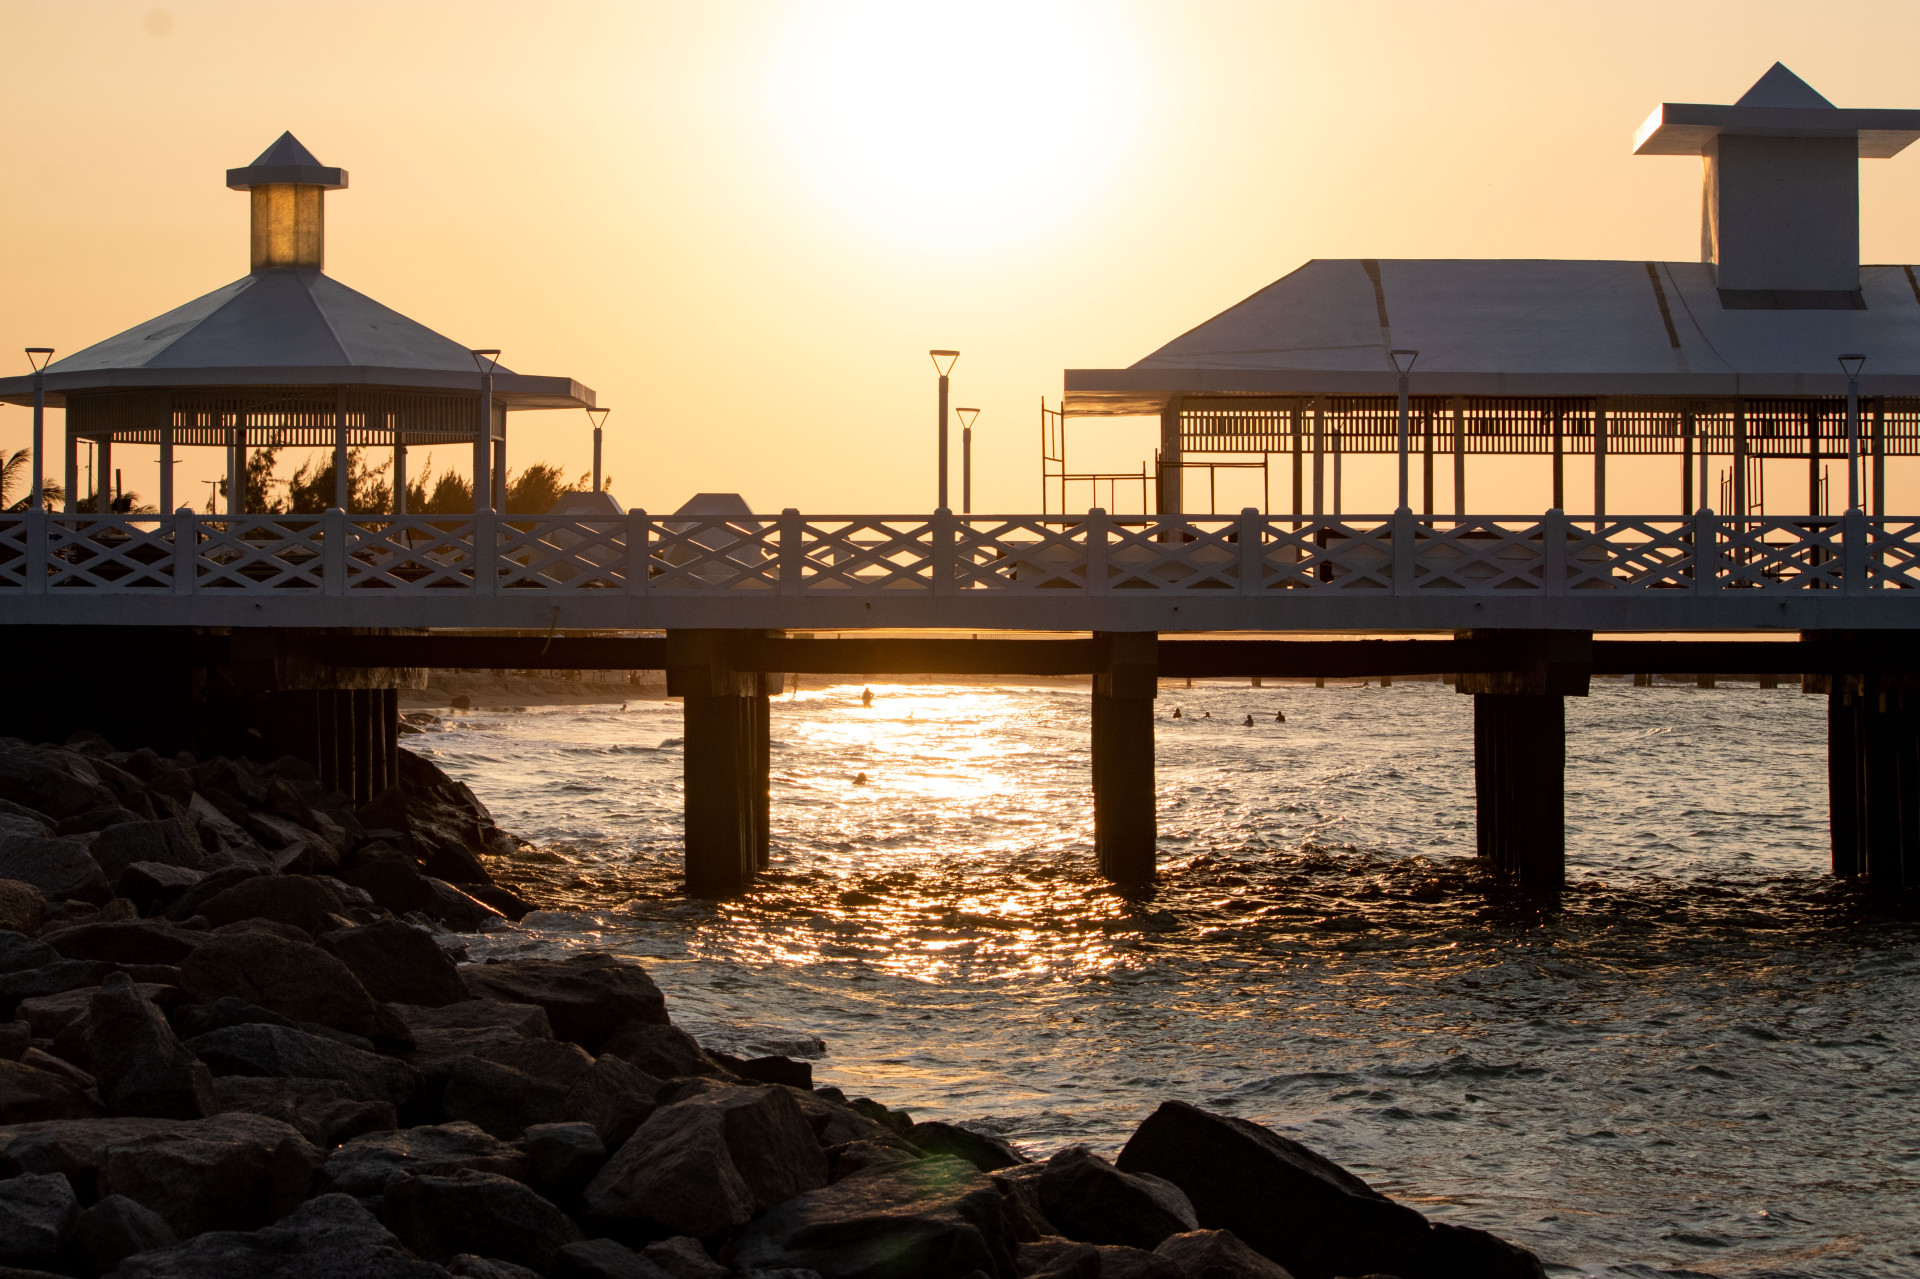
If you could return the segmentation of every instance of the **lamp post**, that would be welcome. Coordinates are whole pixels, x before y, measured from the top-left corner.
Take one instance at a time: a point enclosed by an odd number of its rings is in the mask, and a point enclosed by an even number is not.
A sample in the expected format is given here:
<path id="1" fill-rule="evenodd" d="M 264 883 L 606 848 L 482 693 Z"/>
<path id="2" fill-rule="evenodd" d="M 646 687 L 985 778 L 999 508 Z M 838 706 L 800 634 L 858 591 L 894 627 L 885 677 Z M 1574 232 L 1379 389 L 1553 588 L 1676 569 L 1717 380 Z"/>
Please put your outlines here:
<path id="1" fill-rule="evenodd" d="M 1389 353 L 1398 374 L 1398 503 L 1395 514 L 1410 513 L 1409 498 L 1410 371 L 1419 354 L 1418 350 L 1396 349 Z"/>
<path id="2" fill-rule="evenodd" d="M 978 408 L 956 408 L 954 412 L 963 425 L 962 440 L 963 468 L 962 491 L 962 514 L 971 514 L 971 427 L 979 412 Z"/>
<path id="3" fill-rule="evenodd" d="M 602 444 L 604 423 L 611 408 L 599 407 L 585 410 L 593 426 L 592 453 L 592 486 L 595 493 L 600 492 L 603 486 L 602 475 Z"/>
<path id="4" fill-rule="evenodd" d="M 956 350 L 930 350 L 929 354 L 938 373 L 938 399 L 937 464 L 938 468 L 937 507 L 943 511 L 948 509 L 948 489 L 949 373 L 960 353 Z"/>
<path id="5" fill-rule="evenodd" d="M 475 438 L 473 472 L 473 500 L 475 513 L 493 510 L 493 483 L 491 474 L 492 432 L 491 428 L 492 410 L 493 373 L 501 353 L 499 349 L 475 349 L 470 352 L 480 373 L 480 419 Z"/>
<path id="6" fill-rule="evenodd" d="M 37 512 L 44 504 L 44 371 L 53 353 L 53 348 L 28 347 L 24 349 L 30 363 L 34 398 L 32 436 L 31 482 L 28 510 Z"/>
<path id="7" fill-rule="evenodd" d="M 1859 507 L 1859 407 L 1858 376 L 1866 357 L 1858 353 L 1839 355 L 1838 360 L 1847 377 L 1848 481 L 1848 514 L 1855 512 Z"/>

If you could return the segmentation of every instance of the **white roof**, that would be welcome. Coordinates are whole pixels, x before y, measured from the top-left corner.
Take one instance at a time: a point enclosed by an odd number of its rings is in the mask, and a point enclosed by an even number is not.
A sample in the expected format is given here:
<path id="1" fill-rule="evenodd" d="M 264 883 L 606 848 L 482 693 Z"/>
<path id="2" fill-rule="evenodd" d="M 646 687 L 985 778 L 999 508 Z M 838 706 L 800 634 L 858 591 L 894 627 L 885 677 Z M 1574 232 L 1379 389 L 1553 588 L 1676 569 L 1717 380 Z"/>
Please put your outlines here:
<path id="1" fill-rule="evenodd" d="M 1412 381 L 1417 394 L 1512 395 L 1833 395 L 1845 391 L 1838 354 L 1864 353 L 1863 394 L 1920 394 L 1920 288 L 1913 267 L 1862 266 L 1863 310 L 1727 310 L 1707 264 L 1580 260 L 1344 260 L 1313 260 L 1125 369 L 1066 371 L 1067 406 L 1075 414 L 1155 413 L 1173 396 L 1199 394 L 1391 394 L 1398 385 L 1389 350 L 1418 350 Z"/>

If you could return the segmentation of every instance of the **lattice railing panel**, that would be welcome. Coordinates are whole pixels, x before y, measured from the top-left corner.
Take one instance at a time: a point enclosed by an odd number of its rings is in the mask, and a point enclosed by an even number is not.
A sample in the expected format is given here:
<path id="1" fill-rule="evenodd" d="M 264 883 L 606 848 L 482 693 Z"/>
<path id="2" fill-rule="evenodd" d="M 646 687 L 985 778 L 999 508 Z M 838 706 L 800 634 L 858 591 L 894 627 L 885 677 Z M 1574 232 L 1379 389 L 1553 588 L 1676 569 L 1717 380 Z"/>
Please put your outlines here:
<path id="1" fill-rule="evenodd" d="M 59 515 L 48 520 L 48 588 L 63 590 L 103 590 L 115 592 L 171 591 L 173 562 L 172 519 L 159 516 L 96 517 Z"/>
<path id="2" fill-rule="evenodd" d="M 196 517 L 195 592 L 233 590 L 246 591 L 319 590 L 323 588 L 322 516 Z"/>
<path id="3" fill-rule="evenodd" d="M 1295 525 L 1293 521 L 1266 521 L 1266 542 L 1260 549 L 1261 580 L 1253 588 L 1264 591 L 1283 590 L 1391 591 L 1392 587 L 1392 527 L 1387 519 L 1322 518 Z"/>
<path id="4" fill-rule="evenodd" d="M 1458 518 L 1454 519 L 1422 519 L 1415 529 L 1414 584 L 1416 591 L 1491 593 L 1547 589 L 1545 528 L 1540 521 L 1511 521 L 1492 518 Z"/>
<path id="5" fill-rule="evenodd" d="M 627 522 L 623 520 L 584 520 L 554 517 L 514 518 L 497 523 L 497 578 L 500 589 L 591 590 L 624 589 L 625 582 Z"/>
<path id="6" fill-rule="evenodd" d="M 1110 523 L 1105 531 L 1106 590 L 1112 591 L 1237 591 L 1240 567 L 1239 520 L 1191 518 L 1182 520 L 1127 521 L 1125 525 Z"/>
<path id="7" fill-rule="evenodd" d="M 1920 521 L 1883 519 L 1869 525 L 1868 533 L 1870 552 L 1866 565 L 1866 581 L 1869 589 L 1890 590 L 1920 589 Z"/>
<path id="8" fill-rule="evenodd" d="M 1777 517 L 1719 521 L 1718 587 L 1776 592 L 1844 589 L 1843 521 L 1795 520 Z"/>
<path id="9" fill-rule="evenodd" d="M 794 524 L 798 540 L 798 593 L 826 595 L 880 591 L 932 591 L 935 572 L 933 524 L 923 517 L 813 517 Z"/>
<path id="10" fill-rule="evenodd" d="M 991 590 L 1022 594 L 1042 591 L 1085 590 L 1088 586 L 1087 522 L 1065 523 L 1042 516 L 972 517 L 958 519 L 955 534 L 955 587 L 962 591 Z"/>
<path id="11" fill-rule="evenodd" d="M 0 515 L 0 592 L 26 589 L 26 561 L 27 519 L 23 516 Z"/>
<path id="12" fill-rule="evenodd" d="M 655 523 L 649 548 L 650 591 L 657 593 L 702 593 L 775 591 L 778 587 L 778 520 L 755 517 L 728 519 L 675 516 Z"/>
<path id="13" fill-rule="evenodd" d="M 470 516 L 410 516 L 369 518 L 357 516 L 349 518 L 350 551 L 346 561 L 348 591 L 392 591 L 406 595 L 472 588 L 474 567 L 474 522 Z"/>

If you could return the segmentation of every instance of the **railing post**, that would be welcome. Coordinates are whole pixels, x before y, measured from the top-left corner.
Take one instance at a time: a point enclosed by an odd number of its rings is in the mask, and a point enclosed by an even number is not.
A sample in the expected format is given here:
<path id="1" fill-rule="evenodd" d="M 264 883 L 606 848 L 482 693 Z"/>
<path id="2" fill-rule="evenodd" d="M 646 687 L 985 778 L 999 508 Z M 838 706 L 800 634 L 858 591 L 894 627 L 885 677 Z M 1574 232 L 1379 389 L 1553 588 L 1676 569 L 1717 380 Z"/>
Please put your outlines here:
<path id="1" fill-rule="evenodd" d="M 1105 596 L 1109 591 L 1108 536 L 1110 518 L 1104 508 L 1094 507 L 1089 510 L 1083 526 L 1085 530 L 1085 581 L 1089 594 Z"/>
<path id="2" fill-rule="evenodd" d="M 347 519 L 345 510 L 337 506 L 326 509 L 322 518 L 323 593 L 328 596 L 342 596 L 346 594 L 347 572 Z"/>
<path id="3" fill-rule="evenodd" d="M 950 596 L 959 593 L 961 587 L 957 549 L 957 519 L 950 509 L 941 508 L 934 512 L 931 522 L 931 569 L 933 594 L 937 596 Z"/>
<path id="4" fill-rule="evenodd" d="M 625 544 L 626 559 L 624 567 L 625 593 L 631 595 L 647 595 L 650 589 L 650 570 L 649 553 L 650 522 L 644 508 L 632 508 L 627 513 Z"/>
<path id="5" fill-rule="evenodd" d="M 198 572 L 198 537 L 194 514 L 190 508 L 183 506 L 171 516 L 173 522 L 172 575 L 172 592 L 176 595 L 192 595 L 196 592 Z"/>
<path id="6" fill-rule="evenodd" d="M 1265 516 L 1255 507 L 1244 507 L 1240 515 L 1237 529 L 1238 549 L 1238 576 L 1237 593 L 1245 595 L 1258 594 L 1264 590 L 1264 552 Z"/>
<path id="7" fill-rule="evenodd" d="M 490 596 L 496 593 L 498 573 L 498 541 L 495 513 L 489 509 L 476 509 L 473 518 L 473 544 L 474 590 L 476 594 Z"/>
<path id="8" fill-rule="evenodd" d="M 1543 561 L 1543 591 L 1549 595 L 1564 595 L 1567 589 L 1567 566 L 1566 557 L 1569 523 L 1563 510 L 1554 507 L 1543 515 L 1541 526 Z"/>
<path id="9" fill-rule="evenodd" d="M 1701 595 L 1716 593 L 1720 588 L 1721 550 L 1718 539 L 1720 519 L 1709 509 L 1703 506 L 1693 518 L 1694 532 L 1694 593 Z"/>
<path id="10" fill-rule="evenodd" d="M 23 533 L 25 540 L 24 574 L 23 587 L 28 595 L 43 595 L 47 588 L 47 568 L 49 556 L 50 520 L 44 506 L 30 506 L 26 513 Z M 38 467 L 41 460 L 36 452 L 33 463 Z"/>
<path id="11" fill-rule="evenodd" d="M 1869 543 L 1869 521 L 1864 511 L 1856 507 L 1847 511 L 1843 517 L 1843 533 L 1841 551 L 1843 558 L 1843 594 L 1862 594 L 1870 589 L 1867 569 L 1870 552 Z"/>
<path id="12" fill-rule="evenodd" d="M 803 519 L 797 508 L 783 508 L 778 521 L 778 593 L 784 597 L 798 597 L 802 592 L 804 553 L 803 541 L 804 531 Z"/>
<path id="13" fill-rule="evenodd" d="M 1403 507 L 1391 516 L 1392 592 L 1396 595 L 1412 595 L 1415 589 L 1415 559 L 1416 519 L 1411 511 Z"/>

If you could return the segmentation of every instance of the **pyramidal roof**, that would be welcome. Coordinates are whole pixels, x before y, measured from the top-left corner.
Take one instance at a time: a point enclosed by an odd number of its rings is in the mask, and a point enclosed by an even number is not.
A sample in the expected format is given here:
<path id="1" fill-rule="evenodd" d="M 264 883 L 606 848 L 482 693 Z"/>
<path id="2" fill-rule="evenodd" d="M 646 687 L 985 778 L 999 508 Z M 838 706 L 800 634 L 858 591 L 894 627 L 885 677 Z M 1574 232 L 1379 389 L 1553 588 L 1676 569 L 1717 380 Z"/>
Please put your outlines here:
<path id="1" fill-rule="evenodd" d="M 250 189 L 255 185 L 288 184 L 318 186 L 328 190 L 344 189 L 348 184 L 345 169 L 324 165 L 287 130 L 249 166 L 227 171 L 227 185 L 233 189 Z"/>
<path id="2" fill-rule="evenodd" d="M 1836 109 L 1833 104 L 1777 60 L 1734 105 L 1740 107 L 1751 107 Z"/>
<path id="3" fill-rule="evenodd" d="M 1702 155 L 1721 133 L 1781 137 L 1856 137 L 1860 158 L 1890 158 L 1920 137 L 1920 110 L 1838 108 L 1780 62 L 1776 62 L 1733 104 L 1662 103 L 1645 120 L 1633 138 L 1635 155 Z"/>

